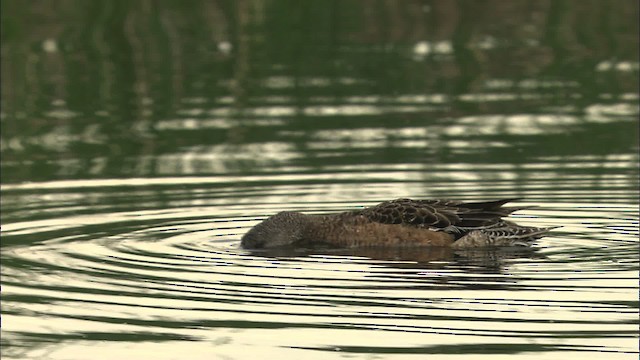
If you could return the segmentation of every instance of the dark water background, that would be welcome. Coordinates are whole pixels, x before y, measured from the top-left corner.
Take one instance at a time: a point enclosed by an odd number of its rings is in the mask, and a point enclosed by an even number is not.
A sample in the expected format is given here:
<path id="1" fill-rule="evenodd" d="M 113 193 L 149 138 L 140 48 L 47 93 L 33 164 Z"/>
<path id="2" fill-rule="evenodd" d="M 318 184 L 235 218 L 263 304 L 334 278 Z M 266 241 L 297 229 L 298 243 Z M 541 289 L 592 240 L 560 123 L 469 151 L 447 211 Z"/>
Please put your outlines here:
<path id="1" fill-rule="evenodd" d="M 156 359 L 337 358 L 376 359 L 435 358 L 494 359 L 636 359 L 638 355 L 638 2 L 629 0 L 405 1 L 23 1 L 2 0 L 1 91 L 2 359 Z M 513 216 L 524 225 L 564 226 L 540 241 L 535 254 L 491 254 L 362 250 L 318 253 L 256 254 L 238 248 L 240 236 L 261 219 L 282 210 L 329 211 L 353 209 L 396 197 L 478 199 L 522 197 L 517 205 L 538 205 Z"/>

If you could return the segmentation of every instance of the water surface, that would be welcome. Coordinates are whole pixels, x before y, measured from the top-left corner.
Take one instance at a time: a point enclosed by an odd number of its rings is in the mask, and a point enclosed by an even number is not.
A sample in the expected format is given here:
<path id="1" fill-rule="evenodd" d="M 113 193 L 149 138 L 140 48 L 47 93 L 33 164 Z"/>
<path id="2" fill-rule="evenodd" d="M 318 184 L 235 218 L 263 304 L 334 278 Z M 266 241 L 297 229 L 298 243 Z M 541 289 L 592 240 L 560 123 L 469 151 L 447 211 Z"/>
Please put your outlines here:
<path id="1" fill-rule="evenodd" d="M 599 359 L 635 359 L 638 355 L 638 113 L 637 4 L 572 1 L 474 5 L 464 2 L 337 2 L 329 7 L 326 2 L 250 1 L 174 4 L 66 1 L 59 6 L 2 2 L 2 219 L 2 357 L 7 359 L 222 358 L 379 358 L 552 359 L 576 357 Z M 474 200 L 517 198 L 516 206 L 533 206 L 512 215 L 517 222 L 533 226 L 562 226 L 526 253 L 383 249 L 300 252 L 253 252 L 239 248 L 240 236 L 261 220 L 283 209 L 314 213 L 351 210 L 399 197 Z"/>

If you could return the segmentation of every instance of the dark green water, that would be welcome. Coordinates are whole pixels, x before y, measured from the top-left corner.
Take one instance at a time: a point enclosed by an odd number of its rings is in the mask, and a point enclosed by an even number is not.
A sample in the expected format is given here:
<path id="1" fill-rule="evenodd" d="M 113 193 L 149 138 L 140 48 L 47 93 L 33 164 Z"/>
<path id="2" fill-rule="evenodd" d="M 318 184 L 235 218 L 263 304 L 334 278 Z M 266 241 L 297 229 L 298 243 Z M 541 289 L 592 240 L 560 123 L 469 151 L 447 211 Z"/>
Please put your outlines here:
<path id="1" fill-rule="evenodd" d="M 578 357 L 593 359 L 636 359 L 638 355 L 638 98 L 638 4 L 634 1 L 184 1 L 54 1 L 28 2 L 2 0 L 1 91 L 2 359 L 138 359 L 377 358 L 552 359 Z M 325 211 L 352 209 L 399 197 L 464 199 L 523 198 L 517 205 L 537 205 L 513 215 L 519 223 L 536 226 L 564 226 L 538 242 L 536 254 L 511 256 L 442 252 L 362 251 L 286 254 L 254 254 L 239 248 L 239 238 L 262 218 L 282 210 Z"/>

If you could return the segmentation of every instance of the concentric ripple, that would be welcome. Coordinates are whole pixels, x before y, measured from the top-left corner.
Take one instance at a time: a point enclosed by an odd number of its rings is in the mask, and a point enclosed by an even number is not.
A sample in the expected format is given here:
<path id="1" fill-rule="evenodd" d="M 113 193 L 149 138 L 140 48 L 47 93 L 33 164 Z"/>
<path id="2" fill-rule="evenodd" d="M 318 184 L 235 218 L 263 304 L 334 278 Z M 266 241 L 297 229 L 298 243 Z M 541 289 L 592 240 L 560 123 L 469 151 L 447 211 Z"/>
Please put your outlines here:
<path id="1" fill-rule="evenodd" d="M 6 208 L 29 196 L 34 217 L 20 221 L 21 214 L 12 211 L 13 221 L 3 225 L 2 280 L 3 330 L 2 341 L 6 356 L 25 359 L 78 359 L 91 350 L 96 358 L 112 358 L 118 354 L 155 351 L 164 359 L 188 352 L 198 359 L 213 355 L 235 357 L 239 351 L 266 356 L 301 356 L 318 359 L 337 354 L 357 356 L 372 353 L 401 357 L 416 354 L 466 354 L 470 356 L 521 354 L 533 358 L 555 358 L 558 352 L 600 354 L 605 358 L 628 358 L 637 354 L 638 233 L 637 207 L 632 203 L 544 202 L 531 190 L 527 197 L 540 206 L 515 215 L 521 223 L 543 226 L 564 225 L 551 236 L 539 241 L 537 252 L 522 254 L 494 253 L 455 253 L 445 250 L 414 252 L 394 250 L 327 251 L 323 253 L 290 252 L 286 253 L 251 252 L 238 247 L 240 236 L 267 215 L 286 209 L 331 211 L 372 204 L 352 200 L 318 203 L 315 185 L 286 189 L 300 194 L 300 202 L 283 205 L 284 189 L 274 188 L 271 195 L 254 196 L 250 208 L 243 199 L 219 204 L 219 190 L 189 189 L 190 194 L 173 189 L 160 207 L 147 192 L 134 188 L 128 194 L 132 202 L 138 201 L 140 210 L 123 211 L 107 201 L 90 211 L 81 204 L 83 189 L 73 188 L 59 189 L 59 196 L 32 188 L 8 189 Z M 194 192 L 200 194 L 199 204 L 183 204 Z M 96 190 L 91 201 L 110 197 Z"/>

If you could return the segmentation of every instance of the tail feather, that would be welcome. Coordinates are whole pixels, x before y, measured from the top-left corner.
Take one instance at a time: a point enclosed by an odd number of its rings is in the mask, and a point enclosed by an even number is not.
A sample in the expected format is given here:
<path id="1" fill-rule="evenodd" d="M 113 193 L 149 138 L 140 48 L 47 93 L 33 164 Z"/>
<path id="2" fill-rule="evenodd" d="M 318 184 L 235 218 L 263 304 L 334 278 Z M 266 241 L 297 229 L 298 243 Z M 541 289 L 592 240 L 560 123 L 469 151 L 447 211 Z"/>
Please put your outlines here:
<path id="1" fill-rule="evenodd" d="M 491 237 L 497 238 L 498 237 L 515 239 L 536 238 L 542 236 L 547 233 L 551 230 L 558 227 L 547 227 L 541 228 L 535 227 L 513 226 L 505 227 L 491 228 L 479 230 Z"/>
<path id="2" fill-rule="evenodd" d="M 508 213 L 506 214 L 510 214 L 517 211 L 535 208 L 539 206 L 536 205 L 531 205 L 527 206 L 510 207 L 506 207 L 500 208 L 504 211 Z"/>
<path id="3" fill-rule="evenodd" d="M 519 198 L 512 198 L 499 200 L 483 202 L 473 202 L 460 204 L 460 209 L 457 214 L 459 221 L 454 225 L 460 230 L 464 230 L 469 231 L 490 228 L 502 227 L 508 224 L 516 226 L 516 225 L 501 219 L 516 211 L 532 208 L 534 206 L 525 206 L 503 207 L 503 205 L 509 202 L 519 200 Z"/>
<path id="4" fill-rule="evenodd" d="M 527 247 L 531 246 L 534 241 L 544 236 L 550 231 L 560 226 L 537 228 L 539 227 L 527 227 L 508 224 L 510 225 L 503 227 L 493 227 L 477 230 L 473 230 L 453 243 L 452 247 L 459 249 L 468 248 L 495 247 L 507 247 L 522 246 Z"/>
<path id="5" fill-rule="evenodd" d="M 532 206 L 502 207 L 506 203 L 520 199 L 504 199 L 495 201 L 464 203 L 460 204 L 458 209 L 457 214 L 463 222 L 478 221 L 489 221 L 506 216 L 516 211 L 529 208 Z"/>
<path id="6" fill-rule="evenodd" d="M 472 209 L 495 210 L 500 209 L 504 204 L 515 201 L 521 200 L 523 198 L 511 198 L 505 199 L 490 201 L 472 202 L 464 202 L 459 206 L 462 207 Z"/>

